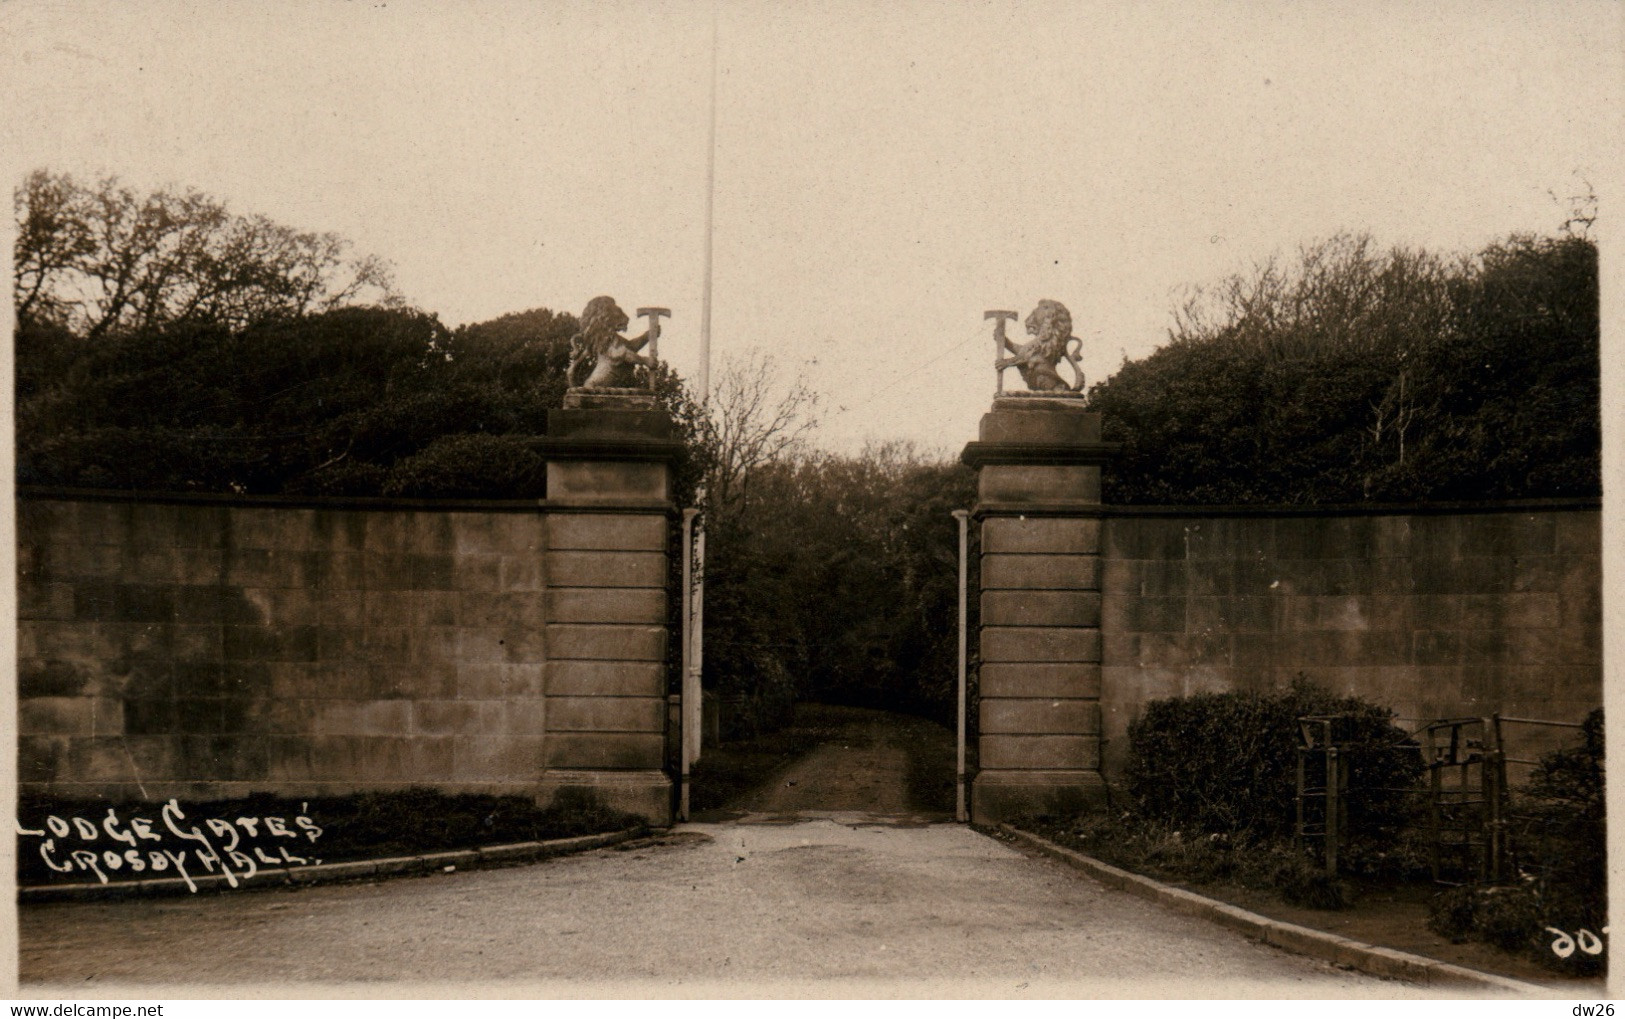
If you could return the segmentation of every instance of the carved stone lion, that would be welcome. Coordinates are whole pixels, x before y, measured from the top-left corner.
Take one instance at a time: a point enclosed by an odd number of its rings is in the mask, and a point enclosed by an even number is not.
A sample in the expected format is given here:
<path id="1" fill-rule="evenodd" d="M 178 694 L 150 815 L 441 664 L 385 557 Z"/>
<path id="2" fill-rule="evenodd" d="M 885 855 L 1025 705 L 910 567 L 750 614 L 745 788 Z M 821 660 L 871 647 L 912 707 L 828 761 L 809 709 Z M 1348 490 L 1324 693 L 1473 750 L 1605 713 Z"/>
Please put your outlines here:
<path id="1" fill-rule="evenodd" d="M 624 366 L 630 369 L 640 365 L 653 371 L 656 361 L 639 353 L 649 340 L 648 332 L 634 339 L 620 333 L 629 323 L 629 318 L 610 296 L 598 296 L 590 301 L 581 315 L 581 330 L 571 341 L 571 359 L 567 368 L 567 381 L 570 386 L 588 389 L 616 388 L 616 375 L 630 375 L 619 370 Z M 590 360 L 593 366 L 585 379 L 578 382 L 579 369 Z"/>
<path id="2" fill-rule="evenodd" d="M 996 360 L 996 369 L 1016 368 L 1030 391 L 1037 392 L 1058 393 L 1079 392 L 1083 388 L 1084 378 L 1081 368 L 1081 340 L 1071 335 L 1072 319 L 1067 309 L 1057 301 L 1041 300 L 1025 321 L 1025 329 L 1035 339 L 1018 345 L 1003 337 L 1001 321 L 999 337 L 1011 356 Z M 1068 385 L 1058 372 L 1058 365 L 1063 361 L 1068 362 L 1076 377 L 1073 385 Z"/>

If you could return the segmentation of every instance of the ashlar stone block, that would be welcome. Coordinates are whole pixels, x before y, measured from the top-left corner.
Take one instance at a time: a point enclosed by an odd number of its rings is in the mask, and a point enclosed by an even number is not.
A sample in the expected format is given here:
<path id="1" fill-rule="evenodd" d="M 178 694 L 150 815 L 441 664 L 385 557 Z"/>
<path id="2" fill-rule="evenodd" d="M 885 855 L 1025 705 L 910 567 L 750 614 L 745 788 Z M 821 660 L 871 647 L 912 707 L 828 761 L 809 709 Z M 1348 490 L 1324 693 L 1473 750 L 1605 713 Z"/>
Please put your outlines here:
<path id="1" fill-rule="evenodd" d="M 1096 466 L 1062 465 L 1020 465 L 1005 464 L 984 466 L 980 471 L 979 492 L 982 502 L 1048 506 L 1053 505 L 1098 504 L 1100 500 L 1100 468 Z"/>
<path id="2" fill-rule="evenodd" d="M 547 627 L 547 643 L 550 660 L 574 659 L 634 661 L 663 661 L 665 656 L 666 629 L 662 627 L 626 625 L 552 624 Z"/>
<path id="3" fill-rule="evenodd" d="M 661 697 L 627 697 L 590 696 L 586 697 L 551 697 L 548 702 L 552 732 L 631 732 L 662 733 L 665 726 L 665 699 Z"/>
<path id="4" fill-rule="evenodd" d="M 575 502 L 618 502 L 636 499 L 665 500 L 669 498 L 668 470 L 665 464 L 653 462 L 580 461 L 550 461 L 547 465 L 547 491 L 550 499 Z"/>
<path id="5" fill-rule="evenodd" d="M 591 551 L 627 551 L 666 552 L 668 539 L 668 521 L 664 514 L 590 514 L 559 512 L 548 517 L 547 547 L 552 550 Z"/>
<path id="6" fill-rule="evenodd" d="M 987 591 L 981 597 L 981 617 L 983 625 L 1099 627 L 1102 595 L 1095 592 L 1067 591 Z"/>
<path id="7" fill-rule="evenodd" d="M 1042 697 L 1097 698 L 1101 690 L 1102 665 L 1092 663 L 998 663 L 984 662 L 979 671 L 979 689 L 982 697 Z"/>
<path id="8" fill-rule="evenodd" d="M 667 561 L 665 552 L 611 551 L 586 552 L 557 550 L 549 553 L 547 561 L 553 584 L 558 587 L 663 588 L 666 581 Z"/>
<path id="9" fill-rule="evenodd" d="M 1103 808 L 1107 803 L 1106 786 L 1098 770 L 1060 769 L 1047 771 L 1031 770 L 984 770 L 975 777 L 971 793 L 971 818 L 976 823 L 991 824 L 1017 817 L 1043 815 L 1058 817 L 1078 815 Z"/>
<path id="10" fill-rule="evenodd" d="M 1101 654 L 1101 641 L 1099 629 L 1045 627 L 997 627 L 983 627 L 981 638 L 982 659 L 986 662 L 1080 662 L 1099 663 Z"/>
<path id="11" fill-rule="evenodd" d="M 548 768 L 613 769 L 659 769 L 663 763 L 664 749 L 664 735 L 655 733 L 554 733 L 547 737 L 546 759 Z"/>
<path id="12" fill-rule="evenodd" d="M 667 615 L 665 590 L 655 588 L 555 588 L 546 591 L 547 616 L 552 622 L 635 623 L 664 623 Z"/>
<path id="13" fill-rule="evenodd" d="M 32 736 L 75 735 L 90 735 L 93 731 L 93 699 L 81 697 L 38 697 L 19 700 L 18 705 L 19 733 Z"/>
<path id="14" fill-rule="evenodd" d="M 981 558 L 981 585 L 984 590 L 1098 590 L 1100 585 L 1101 558 L 1090 555 L 1007 554 L 988 554 Z"/>
<path id="15" fill-rule="evenodd" d="M 979 713 L 980 731 L 985 734 L 1031 734 L 1098 735 L 1100 731 L 1100 714 L 1098 702 L 1094 700 L 1051 698 L 991 698 L 984 695 L 981 700 Z"/>
<path id="16" fill-rule="evenodd" d="M 1101 521 L 1097 519 L 1072 517 L 1026 516 L 1022 517 L 990 517 L 982 523 L 982 549 L 984 554 L 1017 553 L 1047 553 L 1092 555 L 1099 551 Z"/>
<path id="17" fill-rule="evenodd" d="M 659 697 L 665 693 L 665 664 L 659 661 L 636 662 L 620 661 L 555 661 L 545 664 L 546 692 L 549 698 L 598 696 Z"/>
<path id="18" fill-rule="evenodd" d="M 1048 734 L 1008 735 L 988 734 L 980 738 L 980 763 L 984 769 L 1058 770 L 1081 769 L 1098 769 L 1100 761 L 1100 739 L 1093 735 L 1052 735 Z"/>

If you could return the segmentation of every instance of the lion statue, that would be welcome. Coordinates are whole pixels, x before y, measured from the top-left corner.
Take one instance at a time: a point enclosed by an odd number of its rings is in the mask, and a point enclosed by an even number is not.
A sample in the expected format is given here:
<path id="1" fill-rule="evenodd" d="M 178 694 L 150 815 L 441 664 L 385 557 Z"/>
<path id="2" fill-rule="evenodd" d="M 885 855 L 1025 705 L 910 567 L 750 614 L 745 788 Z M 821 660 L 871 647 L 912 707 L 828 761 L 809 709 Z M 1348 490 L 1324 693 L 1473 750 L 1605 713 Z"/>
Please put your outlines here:
<path id="1" fill-rule="evenodd" d="M 1084 383 L 1080 354 L 1081 340 L 1071 335 L 1072 319 L 1067 309 L 1057 301 L 1041 300 L 1025 321 L 1025 330 L 1035 338 L 1018 346 L 1003 336 L 1003 321 L 998 322 L 998 338 L 1012 356 L 996 359 L 995 367 L 1001 372 L 1007 368 L 1015 367 L 1030 391 L 1045 393 L 1069 393 L 1082 391 Z M 1063 361 L 1069 362 L 1076 377 L 1075 383 L 1069 386 L 1058 372 L 1058 365 Z"/>
<path id="2" fill-rule="evenodd" d="M 615 388 L 616 375 L 629 375 L 631 369 L 641 366 L 653 371 L 656 361 L 639 353 L 649 340 L 648 331 L 633 340 L 620 333 L 629 323 L 629 318 L 610 296 L 598 296 L 589 302 L 580 318 L 581 330 L 571 341 L 571 355 L 566 374 L 568 384 L 573 388 Z M 592 367 L 585 379 L 578 382 L 579 369 L 591 359 Z"/>

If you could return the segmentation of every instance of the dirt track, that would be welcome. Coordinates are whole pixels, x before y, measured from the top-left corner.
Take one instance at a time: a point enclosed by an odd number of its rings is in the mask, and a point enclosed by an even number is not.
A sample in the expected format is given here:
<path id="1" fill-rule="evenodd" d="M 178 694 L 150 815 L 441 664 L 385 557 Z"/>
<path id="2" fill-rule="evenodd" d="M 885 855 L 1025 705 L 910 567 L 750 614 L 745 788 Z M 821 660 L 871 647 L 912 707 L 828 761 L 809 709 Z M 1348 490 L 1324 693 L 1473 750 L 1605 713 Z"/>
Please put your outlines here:
<path id="1" fill-rule="evenodd" d="M 798 722 L 828 729 L 828 740 L 775 777 L 727 805 L 730 810 L 778 814 L 841 811 L 915 818 L 922 820 L 951 820 L 951 813 L 937 808 L 940 804 L 924 803 L 909 782 L 910 768 L 936 767 L 944 771 L 942 780 L 951 780 L 946 770 L 952 767 L 953 734 L 926 720 L 868 709 L 803 704 L 798 710 Z"/>

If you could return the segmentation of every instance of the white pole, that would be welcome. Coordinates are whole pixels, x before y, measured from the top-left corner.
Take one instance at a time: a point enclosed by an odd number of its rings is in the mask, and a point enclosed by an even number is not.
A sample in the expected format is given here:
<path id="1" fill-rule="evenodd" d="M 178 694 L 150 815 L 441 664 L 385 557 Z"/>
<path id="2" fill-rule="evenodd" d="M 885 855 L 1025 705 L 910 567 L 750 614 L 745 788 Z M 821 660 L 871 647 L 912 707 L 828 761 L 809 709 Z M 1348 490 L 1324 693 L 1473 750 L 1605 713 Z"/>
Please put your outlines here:
<path id="1" fill-rule="evenodd" d="M 692 695 L 691 688 L 695 674 L 690 666 L 694 653 L 692 628 L 689 624 L 692 613 L 693 524 L 699 510 L 687 507 L 682 514 L 683 537 L 682 541 L 683 569 L 682 618 L 681 673 L 682 687 L 681 702 L 682 716 L 680 763 L 680 799 L 679 820 L 688 822 L 690 813 L 690 764 L 698 755 L 694 746 L 699 734 L 688 722 L 687 716 Z"/>
<path id="2" fill-rule="evenodd" d="M 691 697 L 684 697 L 687 714 L 685 720 L 685 733 L 691 727 L 693 732 L 692 751 L 692 760 L 698 760 L 701 755 L 703 744 L 703 623 L 704 613 L 703 596 L 704 592 L 705 532 L 702 517 L 695 530 L 695 561 L 701 572 L 695 583 L 692 610 L 693 654 L 690 664 L 691 674 Z"/>
<path id="3" fill-rule="evenodd" d="M 683 712 L 685 769 L 690 761 L 699 759 L 702 747 L 701 728 L 703 724 L 703 618 L 705 571 L 705 522 L 703 517 L 695 522 L 693 563 L 698 569 L 691 588 L 691 617 L 685 616 L 691 635 L 692 652 L 684 682 Z M 705 229 L 700 362 L 698 386 L 702 410 L 708 409 L 713 269 L 713 246 L 717 89 L 718 20 L 716 7 L 712 5 L 712 36 L 705 208 Z M 706 489 L 703 482 L 696 496 L 701 505 L 705 503 Z"/>
<path id="4" fill-rule="evenodd" d="M 965 786 L 967 727 L 967 651 L 968 525 L 969 512 L 965 510 L 955 510 L 952 514 L 958 522 L 959 551 L 958 654 L 958 675 L 956 803 L 956 819 L 962 823 L 968 820 Z"/>

